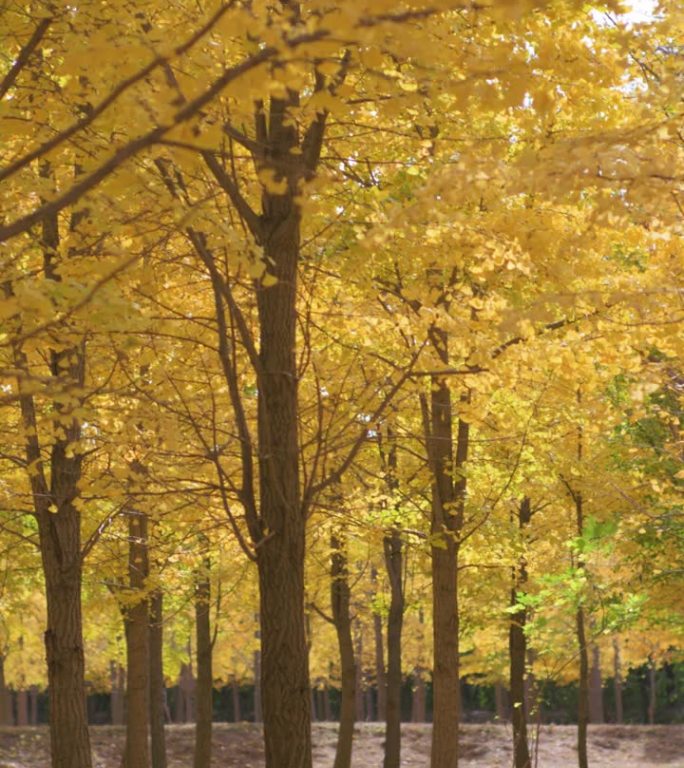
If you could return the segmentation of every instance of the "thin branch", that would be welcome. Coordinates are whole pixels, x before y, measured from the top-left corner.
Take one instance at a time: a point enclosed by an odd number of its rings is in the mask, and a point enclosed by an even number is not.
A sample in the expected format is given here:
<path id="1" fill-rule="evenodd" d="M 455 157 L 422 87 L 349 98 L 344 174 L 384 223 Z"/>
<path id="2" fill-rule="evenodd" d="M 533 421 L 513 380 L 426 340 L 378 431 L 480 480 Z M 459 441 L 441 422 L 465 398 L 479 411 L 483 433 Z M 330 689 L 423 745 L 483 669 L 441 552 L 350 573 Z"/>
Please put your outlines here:
<path id="1" fill-rule="evenodd" d="M 13 65 L 0 83 L 0 101 L 14 84 L 21 71 L 25 66 L 33 53 L 41 41 L 53 20 L 52 17 L 45 17 L 39 23 L 34 32 L 15 60 Z"/>

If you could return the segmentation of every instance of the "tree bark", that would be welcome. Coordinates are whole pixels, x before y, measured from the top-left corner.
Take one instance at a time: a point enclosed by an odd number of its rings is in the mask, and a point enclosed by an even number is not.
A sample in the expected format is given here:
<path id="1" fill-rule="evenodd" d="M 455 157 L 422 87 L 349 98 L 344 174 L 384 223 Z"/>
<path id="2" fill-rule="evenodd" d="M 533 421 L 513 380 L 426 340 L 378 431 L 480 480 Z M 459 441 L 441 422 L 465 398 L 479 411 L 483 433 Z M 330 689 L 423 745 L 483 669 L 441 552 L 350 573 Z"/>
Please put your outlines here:
<path id="1" fill-rule="evenodd" d="M 578 714 L 578 734 L 577 738 L 578 750 L 578 762 L 579 768 L 588 768 L 587 737 L 587 728 L 589 720 L 589 665 L 586 641 L 585 618 L 583 608 L 581 604 L 576 611 L 576 627 L 579 652 Z"/>
<path id="2" fill-rule="evenodd" d="M 12 709 L 11 695 L 6 683 L 5 672 L 5 656 L 0 653 L 0 726 L 8 726 L 14 724 Z"/>
<path id="3" fill-rule="evenodd" d="M 54 438 L 49 448 L 41 445 L 34 397 L 26 388 L 25 379 L 20 376 L 17 382 L 22 420 L 25 433 L 25 459 L 31 470 L 29 475 L 34 515 L 37 520 L 47 608 L 47 626 L 44 636 L 48 671 L 51 753 L 52 768 L 91 768 L 92 761 L 86 709 L 81 594 L 82 579 L 81 520 L 76 503 L 82 471 L 83 454 L 72 449 L 81 437 L 81 425 L 77 418 L 69 417 L 74 405 L 67 406 L 59 400 L 53 401 L 53 413 L 60 421 L 61 434 Z M 85 341 L 58 349 L 49 349 L 49 373 L 57 388 L 69 385 L 75 391 L 83 391 L 85 384 Z M 58 217 L 55 213 L 43 219 L 40 235 L 45 279 L 57 282 L 61 280 L 56 262 L 60 257 L 60 239 Z M 12 347 L 16 370 L 29 372 L 30 364 L 20 344 Z M 48 181 L 53 177 L 50 165 L 45 161 L 40 168 L 40 175 Z M 71 231 L 76 229 L 81 213 L 71 216 Z"/>
<path id="4" fill-rule="evenodd" d="M 411 718 L 414 723 L 426 723 L 426 686 L 424 674 L 424 670 L 420 667 L 414 668 L 414 675 L 412 695 L 412 714 Z"/>
<path id="5" fill-rule="evenodd" d="M 150 657 L 150 724 L 151 746 L 151 762 L 152 768 L 167 768 L 165 733 L 164 725 L 165 721 L 166 687 L 163 666 L 163 591 L 157 588 L 152 594 L 150 600 L 150 624 L 149 635 Z"/>
<path id="6" fill-rule="evenodd" d="M 578 733 L 577 737 L 578 753 L 578 762 L 579 768 L 588 768 L 587 735 L 589 716 L 589 664 L 587 644 L 584 607 L 580 600 L 576 613 L 576 628 L 579 657 L 578 706 Z M 581 493 L 574 492 L 578 536 L 583 536 L 583 501 Z M 581 560 L 578 565 L 578 569 L 584 569 L 584 565 Z"/>
<path id="7" fill-rule="evenodd" d="M 145 514 L 130 509 L 128 513 L 129 529 L 129 586 L 136 602 L 123 608 L 127 655 L 126 719 L 126 737 L 123 768 L 149 768 L 150 763 L 149 748 L 149 665 L 149 603 L 144 593 L 146 580 L 149 574 L 147 518 Z"/>
<path id="8" fill-rule="evenodd" d="M 525 704 L 526 694 L 525 686 L 526 678 L 527 640 L 525 630 L 527 619 L 527 609 L 521 605 L 511 616 L 509 627 L 509 647 L 510 669 L 509 682 L 511 695 L 514 759 L 514 768 L 531 768 L 531 762 L 527 732 L 527 708 Z M 513 583 L 511 591 L 511 607 L 518 606 L 520 595 L 524 590 L 528 578 L 526 557 L 522 555 L 519 560 L 517 568 L 513 567 Z M 524 537 L 532 515 L 530 499 L 525 497 L 520 504 L 518 511 L 518 526 L 521 537 Z"/>
<path id="9" fill-rule="evenodd" d="M 334 768 L 350 768 L 353 748 L 353 735 L 356 718 L 356 664 L 353 645 L 351 611 L 350 607 L 351 593 L 349 584 L 347 556 L 341 538 L 334 533 L 331 537 L 331 599 L 332 615 L 337 637 L 340 656 L 341 676 L 341 701 L 340 718 Z"/>
<path id="10" fill-rule="evenodd" d="M 648 714 L 648 725 L 654 725 L 655 723 L 657 698 L 656 695 L 656 667 L 652 656 L 649 656 L 648 663 L 648 689 L 649 693 Z"/>
<path id="11" fill-rule="evenodd" d="M 24 688 L 22 688 L 17 691 L 17 726 L 21 727 L 25 727 L 29 725 L 29 706 L 28 691 Z"/>
<path id="12" fill-rule="evenodd" d="M 361 625 L 357 623 L 356 627 L 355 650 L 356 662 L 355 687 L 355 708 L 357 720 L 366 720 L 364 706 L 364 698 L 363 671 L 362 667 L 363 649 L 363 638 Z"/>
<path id="13" fill-rule="evenodd" d="M 613 638 L 614 664 L 614 685 L 615 707 L 615 720 L 616 724 L 622 724 L 624 720 L 623 709 L 623 697 L 622 674 L 622 670 L 620 648 L 618 638 Z"/>
<path id="14" fill-rule="evenodd" d="M 592 648 L 592 661 L 590 669 L 589 682 L 589 722 L 593 724 L 601 724 L 605 722 L 601 673 L 600 664 L 600 651 L 597 645 L 593 643 Z"/>
<path id="15" fill-rule="evenodd" d="M 288 111 L 296 103 L 272 98 L 270 112 L 271 146 L 285 165 L 274 170 L 287 179 L 288 191 L 280 195 L 265 192 L 262 201 L 262 233 L 265 259 L 277 281 L 276 285 L 256 291 L 260 333 L 258 410 L 260 518 L 263 537 L 257 550 L 257 564 L 259 573 L 262 667 L 261 685 L 264 726 L 266 768 L 311 768 L 311 720 L 310 687 L 304 613 L 305 512 L 302 504 L 299 476 L 298 409 L 296 350 L 296 329 L 297 269 L 300 245 L 300 211 L 296 201 L 298 179 L 292 178 L 287 157 L 298 145 L 296 128 L 288 121 Z"/>
<path id="16" fill-rule="evenodd" d="M 241 707 L 240 704 L 240 687 L 236 679 L 233 677 L 231 681 L 232 706 L 233 708 L 233 722 L 238 723 L 242 721 Z"/>
<path id="17" fill-rule="evenodd" d="M 425 397 L 421 398 L 428 459 L 432 474 L 431 531 L 431 565 L 433 588 L 433 642 L 434 656 L 433 679 L 433 716 L 431 768 L 457 768 L 459 747 L 460 688 L 458 578 L 459 537 L 463 522 L 466 488 L 466 480 L 463 470 L 468 453 L 469 425 L 459 418 L 457 435 L 456 454 L 454 459 L 452 423 L 453 415 L 451 391 L 445 379 L 434 375 L 431 379 L 430 405 Z M 431 342 L 443 365 L 449 365 L 448 334 L 434 326 L 430 332 Z"/>
<path id="18" fill-rule="evenodd" d="M 110 661 L 110 668 L 111 694 L 110 702 L 111 706 L 111 721 L 113 725 L 120 726 L 124 724 L 125 711 L 124 704 L 124 698 L 125 672 L 122 666 L 118 662 Z"/>
<path id="19" fill-rule="evenodd" d="M 178 696 L 176 710 L 176 722 L 183 723 L 195 722 L 195 698 L 196 682 L 194 677 L 191 663 L 182 663 L 179 675 L 178 690 Z M 188 646 L 188 652 L 191 657 L 191 650 Z"/>
<path id="20" fill-rule="evenodd" d="M 499 680 L 495 684 L 495 705 L 496 717 L 499 722 L 504 722 L 509 719 L 508 693 L 503 684 Z"/>
<path id="21" fill-rule="evenodd" d="M 377 719 L 382 722 L 386 722 L 386 671 L 384 657 L 384 650 L 383 627 L 382 616 L 377 611 L 373 613 L 373 622 L 375 649 L 376 682 L 377 692 Z M 371 569 L 371 582 L 374 586 L 374 590 L 377 594 L 377 572 L 374 566 Z"/>
<path id="22" fill-rule="evenodd" d="M 390 585 L 390 604 L 387 629 L 387 644 L 388 658 L 387 675 L 385 747 L 384 768 L 399 768 L 401 748 L 401 687 L 402 681 L 401 658 L 403 616 L 404 612 L 403 575 L 403 544 L 399 529 L 393 528 L 390 535 L 384 537 L 384 554 Z"/>
<path id="23" fill-rule="evenodd" d="M 38 686 L 32 685 L 29 689 L 29 724 L 33 726 L 38 725 L 38 697 L 39 691 Z"/>
<path id="24" fill-rule="evenodd" d="M 254 722 L 259 723 L 263 723 L 263 718 L 261 698 L 261 680 L 262 676 L 261 663 L 261 650 L 255 650 L 253 657 L 254 679 Z"/>
<path id="25" fill-rule="evenodd" d="M 196 722 L 194 768 L 207 768 L 211 762 L 211 749 L 213 705 L 212 643 L 210 621 L 210 603 L 211 595 L 209 558 L 205 558 L 202 570 L 198 577 L 195 592 L 196 638 L 197 670 L 196 699 Z"/>

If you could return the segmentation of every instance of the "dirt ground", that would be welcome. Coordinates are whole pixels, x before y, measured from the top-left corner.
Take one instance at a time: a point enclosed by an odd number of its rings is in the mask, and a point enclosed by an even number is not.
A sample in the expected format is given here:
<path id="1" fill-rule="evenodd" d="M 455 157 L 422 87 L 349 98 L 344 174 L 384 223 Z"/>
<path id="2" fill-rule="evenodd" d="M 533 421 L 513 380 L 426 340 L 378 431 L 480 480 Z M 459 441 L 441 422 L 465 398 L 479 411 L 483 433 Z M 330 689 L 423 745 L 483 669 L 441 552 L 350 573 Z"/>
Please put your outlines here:
<path id="1" fill-rule="evenodd" d="M 589 733 L 590 768 L 684 768 L 684 726 L 592 726 Z M 462 768 L 511 768 L 510 726 L 497 724 L 462 726 Z M 214 726 L 214 747 L 213 768 L 261 768 L 263 764 L 259 726 L 251 724 L 218 724 Z M 45 768 L 49 765 L 47 728 L 0 728 L 0 768 Z M 538 768 L 572 768 L 576 767 L 575 732 L 574 726 L 543 726 L 540 733 Z M 361 724 L 356 735 L 353 768 L 379 768 L 382 764 L 383 727 L 379 724 Z M 106 726 L 92 727 L 92 738 L 95 768 L 119 768 L 124 729 Z M 403 729 L 402 766 L 428 766 L 430 726 L 405 724 Z M 172 726 L 167 729 L 169 768 L 188 768 L 192 765 L 193 731 L 192 726 Z M 333 762 L 336 733 L 336 724 L 316 723 L 314 727 L 314 765 L 318 768 L 330 768 Z"/>

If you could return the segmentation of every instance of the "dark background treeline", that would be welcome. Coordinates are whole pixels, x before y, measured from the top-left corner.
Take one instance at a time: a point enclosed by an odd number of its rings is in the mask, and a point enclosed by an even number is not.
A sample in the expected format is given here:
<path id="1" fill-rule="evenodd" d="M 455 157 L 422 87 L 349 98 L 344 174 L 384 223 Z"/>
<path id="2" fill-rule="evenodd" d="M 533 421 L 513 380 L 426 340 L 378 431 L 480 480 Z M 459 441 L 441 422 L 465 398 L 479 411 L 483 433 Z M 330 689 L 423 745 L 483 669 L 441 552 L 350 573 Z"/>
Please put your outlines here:
<path id="1" fill-rule="evenodd" d="M 539 682 L 528 698 L 530 722 L 574 724 L 576 720 L 578 688 L 576 684 L 560 685 L 550 682 Z M 684 723 L 684 663 L 671 663 L 655 671 L 655 709 L 652 720 L 657 724 Z M 508 719 L 510 715 L 507 691 L 501 687 L 464 682 L 461 687 L 464 722 L 483 722 Z M 255 698 L 254 686 L 233 684 L 213 689 L 213 718 L 218 722 L 259 721 L 258 704 Z M 645 724 L 650 722 L 651 678 L 648 666 L 644 665 L 629 672 L 622 684 L 623 722 L 630 724 Z M 3 725 L 34 725 L 48 723 L 49 695 L 33 687 L 22 691 L 7 690 L 10 716 Z M 432 721 L 432 688 L 428 681 L 417 687 L 415 681 L 409 677 L 402 683 L 402 721 Z M 122 702 L 117 706 L 109 692 L 93 692 L 88 697 L 88 715 L 90 724 L 123 724 Z M 194 718 L 194 703 L 191 689 L 177 685 L 167 689 L 167 721 L 174 723 L 192 722 Z M 331 687 L 323 687 L 312 690 L 312 707 L 315 721 L 337 720 L 339 716 L 340 691 Z M 377 688 L 368 685 L 358 698 L 359 720 L 378 721 Z M 603 687 L 604 722 L 616 723 L 615 692 L 612 679 L 607 679 Z"/>

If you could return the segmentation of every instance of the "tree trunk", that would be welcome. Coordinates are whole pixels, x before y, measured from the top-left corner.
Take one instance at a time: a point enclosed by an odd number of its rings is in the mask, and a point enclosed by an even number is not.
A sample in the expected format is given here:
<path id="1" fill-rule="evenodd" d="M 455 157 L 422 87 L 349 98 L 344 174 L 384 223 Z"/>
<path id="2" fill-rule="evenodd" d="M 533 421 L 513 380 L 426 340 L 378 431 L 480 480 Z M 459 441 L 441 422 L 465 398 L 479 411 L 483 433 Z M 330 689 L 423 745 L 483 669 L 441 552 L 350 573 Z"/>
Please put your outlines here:
<path id="1" fill-rule="evenodd" d="M 622 724 L 624 720 L 623 709 L 623 695 L 621 658 L 619 642 L 617 638 L 613 638 L 614 664 L 614 684 L 615 706 L 615 723 Z"/>
<path id="2" fill-rule="evenodd" d="M 589 665 L 586 638 L 584 610 L 581 603 L 576 612 L 576 627 L 579 652 L 579 679 L 578 702 L 578 730 L 577 739 L 579 768 L 588 768 L 587 735 L 589 716 Z"/>
<path id="3" fill-rule="evenodd" d="M 375 656 L 377 699 L 377 719 L 382 722 L 386 722 L 386 673 L 384 656 L 383 623 L 381 613 L 373 612 L 373 622 L 375 649 Z M 377 572 L 374 566 L 371 569 L 371 582 L 374 586 L 374 590 L 377 594 Z"/>
<path id="4" fill-rule="evenodd" d="M 414 670 L 414 675 L 412 695 L 412 713 L 411 718 L 414 723 L 426 723 L 426 687 L 423 668 L 417 667 Z"/>
<path id="5" fill-rule="evenodd" d="M 400 531 L 394 527 L 389 536 L 384 536 L 384 547 L 385 561 L 389 578 L 391 595 L 387 629 L 387 649 L 388 653 L 386 707 L 386 723 L 384 768 L 399 768 L 401 747 L 401 687 L 402 681 L 401 658 L 402 631 L 404 607 L 403 582 L 403 546 Z"/>
<path id="6" fill-rule="evenodd" d="M 29 687 L 29 724 L 33 726 L 38 726 L 38 698 L 39 690 L 37 686 L 33 685 Z"/>
<path id="7" fill-rule="evenodd" d="M 17 726 L 22 727 L 28 726 L 29 722 L 29 708 L 28 691 L 24 688 L 20 688 L 17 693 Z"/>
<path id="8" fill-rule="evenodd" d="M 259 723 L 263 722 L 263 717 L 261 700 L 261 680 L 262 676 L 261 667 L 261 650 L 255 650 L 253 657 L 254 679 L 254 722 Z"/>
<path id="9" fill-rule="evenodd" d="M 355 710 L 357 720 L 364 720 L 365 716 L 364 712 L 363 679 L 362 661 L 363 655 L 363 638 L 361 625 L 357 623 L 356 628 L 355 654 L 356 660 L 355 687 Z"/>
<path id="10" fill-rule="evenodd" d="M 124 768 L 149 768 L 149 679 L 149 604 L 144 592 L 146 580 L 149 574 L 147 524 L 147 515 L 129 509 L 129 586 L 134 595 L 137 591 L 137 602 L 124 608 L 124 620 L 127 654 L 126 725 L 126 740 L 124 754 Z"/>
<path id="11" fill-rule="evenodd" d="M 124 724 L 124 700 L 125 672 L 122 666 L 118 662 L 110 661 L 110 668 L 111 694 L 111 721 L 113 725 L 120 726 Z"/>
<path id="12" fill-rule="evenodd" d="M 80 521 L 78 513 L 71 503 L 66 503 L 55 513 L 47 511 L 39 517 L 39 525 L 45 582 L 47 609 L 47 627 L 45 637 L 48 677 L 52 768 L 91 768 L 92 763 L 87 718 L 85 688 L 81 598 L 81 582 Z M 53 475 L 53 486 L 57 482 Z"/>
<path id="13" fill-rule="evenodd" d="M 195 698 L 196 682 L 194 677 L 191 663 L 182 663 L 179 677 L 179 694 L 177 706 L 177 722 L 184 723 L 195 722 Z M 189 655 L 191 655 L 191 651 L 189 646 Z"/>
<path id="14" fill-rule="evenodd" d="M 258 413 L 260 509 L 263 538 L 257 551 L 257 564 L 259 573 L 262 667 L 261 685 L 264 728 L 266 768 L 311 768 L 311 722 L 310 687 L 304 613 L 305 512 L 302 506 L 299 479 L 298 410 L 296 348 L 296 287 L 300 240 L 300 210 L 295 200 L 297 181 L 293 179 L 287 193 L 280 195 L 264 193 L 262 202 L 263 242 L 265 259 L 277 280 L 276 285 L 256 291 L 260 338 L 259 361 L 260 368 Z M 272 98 L 270 116 L 272 140 L 277 152 L 286 154 L 297 145 L 296 128 L 286 122 L 289 104 Z"/>
<path id="15" fill-rule="evenodd" d="M 149 631 L 150 661 L 150 723 L 151 745 L 151 762 L 152 768 L 166 768 L 167 764 L 165 734 L 164 726 L 165 722 L 166 689 L 163 666 L 163 592 L 158 588 L 152 594 L 150 600 L 150 627 Z"/>
<path id="16" fill-rule="evenodd" d="M 232 706 L 233 708 L 233 722 L 238 723 L 242 721 L 241 707 L 240 702 L 240 687 L 236 679 L 233 677 L 231 681 Z"/>
<path id="17" fill-rule="evenodd" d="M 350 603 L 351 595 L 349 583 L 347 558 L 343 544 L 339 536 L 332 534 L 331 539 L 331 599 L 332 615 L 336 632 L 340 656 L 341 676 L 341 701 L 340 718 L 334 768 L 350 768 L 353 748 L 353 735 L 356 718 L 356 664 L 354 654 Z"/>
<path id="18" fill-rule="evenodd" d="M 197 672 L 196 697 L 196 723 L 194 768 L 207 768 L 211 762 L 211 749 L 213 706 L 212 643 L 210 621 L 210 561 L 206 557 L 202 571 L 197 580 L 195 594 L 196 634 Z"/>
<path id="19" fill-rule="evenodd" d="M 526 680 L 527 642 L 525 631 L 527 619 L 527 609 L 521 605 L 511 616 L 509 627 L 510 686 L 512 711 L 511 716 L 513 730 L 514 768 L 532 768 L 527 733 Z M 519 560 L 518 567 L 513 569 L 513 585 L 511 591 L 511 607 L 518 606 L 520 593 L 523 592 L 528 578 L 526 557 L 522 555 Z M 518 526 L 520 535 L 523 540 L 532 515 L 530 499 L 525 496 L 520 505 L 518 511 Z"/>
<path id="20" fill-rule="evenodd" d="M 460 685 L 458 584 L 459 537 L 463 522 L 466 487 L 466 479 L 462 472 L 468 453 L 469 425 L 462 420 L 458 421 L 456 456 L 454 462 L 452 422 L 453 415 L 451 391 L 445 379 L 434 375 L 431 380 L 430 405 L 424 396 L 421 400 L 428 458 L 432 476 L 431 531 L 432 540 L 431 563 L 433 590 L 433 715 L 431 768 L 457 768 L 459 747 Z M 449 365 L 448 335 L 434 326 L 430 332 L 431 342 L 442 364 Z"/>
<path id="21" fill-rule="evenodd" d="M 13 719 L 11 695 L 6 683 L 5 672 L 4 666 L 5 662 L 5 656 L 0 653 L 0 726 L 7 726 L 15 724 Z"/>
<path id="22" fill-rule="evenodd" d="M 589 679 L 589 722 L 593 724 L 601 724 L 605 722 L 601 673 L 600 664 L 600 651 L 597 645 L 593 643 L 592 648 L 592 660 Z"/>
<path id="23" fill-rule="evenodd" d="M 507 691 L 503 684 L 498 680 L 495 684 L 495 705 L 496 717 L 499 722 L 505 722 L 509 717 L 509 711 L 507 698 Z"/>
<path id="24" fill-rule="evenodd" d="M 648 687 L 649 693 L 648 716 L 648 725 L 655 725 L 656 707 L 657 700 L 656 695 L 657 691 L 656 686 L 656 667 L 652 656 L 649 656 L 648 665 Z"/>

